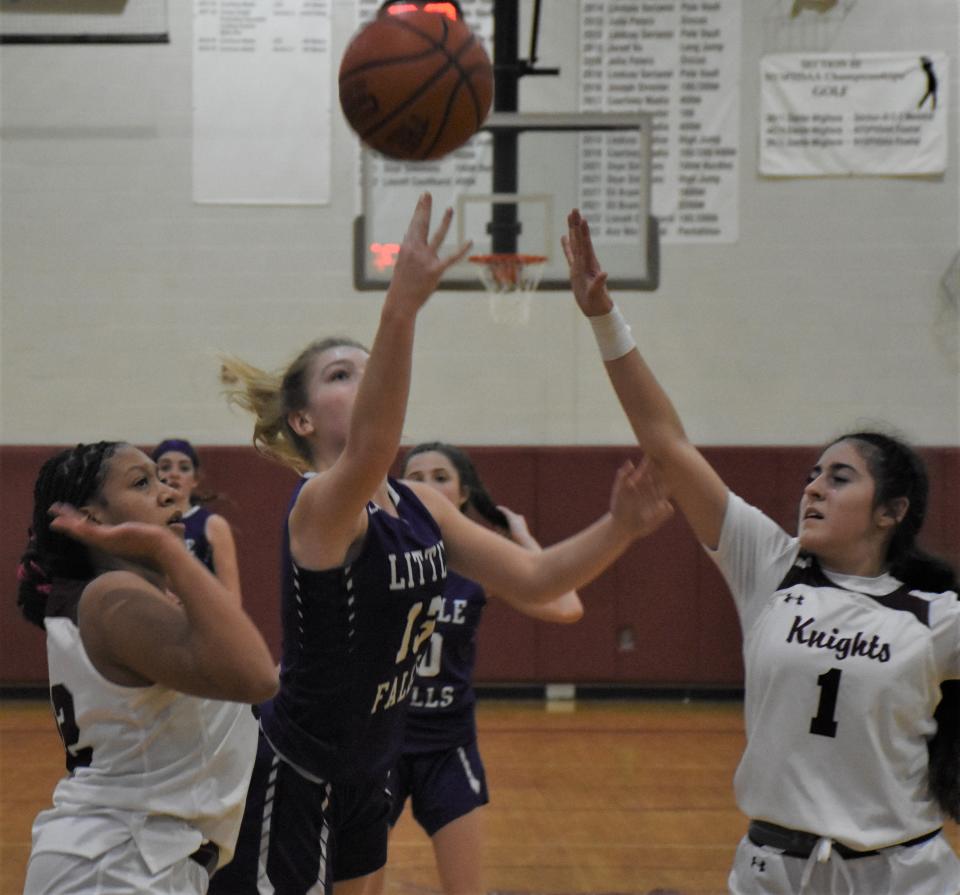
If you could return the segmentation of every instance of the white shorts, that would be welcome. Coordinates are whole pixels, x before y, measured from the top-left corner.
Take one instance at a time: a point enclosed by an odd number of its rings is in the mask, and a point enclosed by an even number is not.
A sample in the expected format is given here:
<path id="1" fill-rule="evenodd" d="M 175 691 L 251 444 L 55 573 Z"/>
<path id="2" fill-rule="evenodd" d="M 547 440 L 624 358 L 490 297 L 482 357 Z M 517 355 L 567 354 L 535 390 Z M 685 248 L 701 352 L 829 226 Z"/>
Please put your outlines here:
<path id="1" fill-rule="evenodd" d="M 209 882 L 208 873 L 200 864 L 189 858 L 177 862 L 155 874 L 150 873 L 133 839 L 94 859 L 71 854 L 47 852 L 31 855 L 23 895 L 142 895 L 205 895 Z"/>
<path id="2" fill-rule="evenodd" d="M 179 819 L 162 816 L 143 816 L 121 811 L 104 811 L 93 814 L 74 814 L 54 808 L 40 813 L 33 825 L 31 854 L 28 864 L 24 895 L 131 895 L 137 893 L 164 895 L 206 895 L 209 883 L 209 872 L 206 865 L 216 861 L 216 847 L 203 845 L 200 832 Z"/>
<path id="3" fill-rule="evenodd" d="M 942 834 L 914 846 L 891 847 L 874 856 L 845 860 L 834 852 L 826 863 L 812 863 L 808 884 L 801 889 L 802 880 L 810 859 L 786 856 L 776 848 L 755 844 L 745 837 L 740 842 L 728 881 L 729 890 L 734 895 L 879 895 L 956 895 L 960 892 L 960 861 Z"/>

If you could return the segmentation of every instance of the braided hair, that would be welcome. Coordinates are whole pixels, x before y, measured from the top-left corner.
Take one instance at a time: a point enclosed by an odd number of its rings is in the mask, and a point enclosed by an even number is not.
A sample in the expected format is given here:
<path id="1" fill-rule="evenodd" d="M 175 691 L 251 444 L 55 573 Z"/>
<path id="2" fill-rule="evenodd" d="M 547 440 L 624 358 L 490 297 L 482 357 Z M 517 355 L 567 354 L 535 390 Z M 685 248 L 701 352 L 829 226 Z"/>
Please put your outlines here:
<path id="1" fill-rule="evenodd" d="M 852 441 L 863 457 L 875 482 L 874 505 L 878 507 L 897 498 L 907 498 L 909 505 L 904 517 L 897 526 L 888 546 L 886 558 L 890 574 L 912 588 L 932 593 L 960 590 L 956 574 L 948 563 L 921 550 L 915 542 L 926 516 L 929 484 L 924 463 L 915 450 L 903 441 L 886 434 L 868 431 L 847 434 L 836 441 Z M 930 791 L 948 816 L 960 822 L 960 681 L 946 681 L 941 686 L 941 700 L 936 710 L 937 734 L 928 742 Z"/>
<path id="2" fill-rule="evenodd" d="M 404 471 L 411 460 L 416 455 L 429 452 L 437 452 L 446 457 L 457 471 L 461 486 L 467 490 L 467 499 L 461 510 L 465 513 L 471 511 L 487 522 L 505 533 L 509 533 L 509 525 L 505 516 L 497 507 L 480 478 L 473 463 L 464 451 L 452 445 L 441 442 L 425 442 L 413 447 L 404 458 Z"/>
<path id="3" fill-rule="evenodd" d="M 79 444 L 48 459 L 41 468 L 34 486 L 34 507 L 28 542 L 18 567 L 18 605 L 27 621 L 42 627 L 48 601 L 58 588 L 88 581 L 94 577 L 95 571 L 88 552 L 82 544 L 52 529 L 49 509 L 54 503 L 63 502 L 78 507 L 86 505 L 99 494 L 105 479 L 110 459 L 122 442 L 101 442 L 94 444 Z"/>

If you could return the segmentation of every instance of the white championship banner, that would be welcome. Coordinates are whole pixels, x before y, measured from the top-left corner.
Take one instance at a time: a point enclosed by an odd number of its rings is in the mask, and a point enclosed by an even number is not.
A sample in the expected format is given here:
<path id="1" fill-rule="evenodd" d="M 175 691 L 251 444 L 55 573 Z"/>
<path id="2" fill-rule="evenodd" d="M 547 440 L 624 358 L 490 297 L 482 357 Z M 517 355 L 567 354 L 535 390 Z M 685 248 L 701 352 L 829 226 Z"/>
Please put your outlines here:
<path id="1" fill-rule="evenodd" d="M 760 174 L 772 176 L 875 175 L 927 175 L 944 173 L 947 164 L 948 56 L 942 52 L 877 52 L 873 53 L 796 53 L 767 55 L 761 61 Z"/>
<path id="2" fill-rule="evenodd" d="M 193 201 L 217 204 L 328 204 L 330 196 L 332 87 L 330 0 L 194 0 L 193 97 Z"/>

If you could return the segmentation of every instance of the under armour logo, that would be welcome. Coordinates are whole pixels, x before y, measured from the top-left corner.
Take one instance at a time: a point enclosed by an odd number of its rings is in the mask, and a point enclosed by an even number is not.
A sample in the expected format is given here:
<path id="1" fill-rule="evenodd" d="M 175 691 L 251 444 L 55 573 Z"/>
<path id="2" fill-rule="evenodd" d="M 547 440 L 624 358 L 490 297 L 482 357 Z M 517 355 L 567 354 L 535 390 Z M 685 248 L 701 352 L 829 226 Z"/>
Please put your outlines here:
<path id="1" fill-rule="evenodd" d="M 784 602 L 789 604 L 791 601 L 795 600 L 798 605 L 802 605 L 805 598 L 801 595 L 797 595 L 789 594 L 785 597 Z"/>
<path id="2" fill-rule="evenodd" d="M 759 872 L 765 872 L 765 860 L 755 857 L 751 858 L 751 867 L 757 866 Z"/>

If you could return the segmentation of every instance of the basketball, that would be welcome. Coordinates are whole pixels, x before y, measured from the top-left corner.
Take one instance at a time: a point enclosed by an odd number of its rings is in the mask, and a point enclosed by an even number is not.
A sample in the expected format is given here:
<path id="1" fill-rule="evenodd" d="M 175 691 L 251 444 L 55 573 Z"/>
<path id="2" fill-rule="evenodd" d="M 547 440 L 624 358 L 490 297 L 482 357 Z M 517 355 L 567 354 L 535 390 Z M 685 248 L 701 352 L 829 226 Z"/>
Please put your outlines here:
<path id="1" fill-rule="evenodd" d="M 418 10 L 396 15 L 383 13 L 357 33 L 343 55 L 339 72 L 340 105 L 349 124 L 366 145 L 390 158 L 406 161 L 440 159 L 469 140 L 479 130 L 490 108 L 493 90 L 493 71 L 489 56 L 476 36 L 462 20 L 453 20 L 442 14 Z"/>

